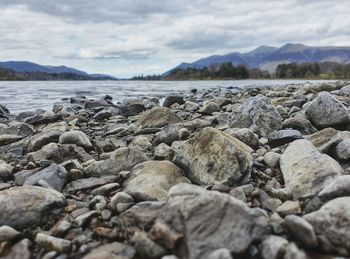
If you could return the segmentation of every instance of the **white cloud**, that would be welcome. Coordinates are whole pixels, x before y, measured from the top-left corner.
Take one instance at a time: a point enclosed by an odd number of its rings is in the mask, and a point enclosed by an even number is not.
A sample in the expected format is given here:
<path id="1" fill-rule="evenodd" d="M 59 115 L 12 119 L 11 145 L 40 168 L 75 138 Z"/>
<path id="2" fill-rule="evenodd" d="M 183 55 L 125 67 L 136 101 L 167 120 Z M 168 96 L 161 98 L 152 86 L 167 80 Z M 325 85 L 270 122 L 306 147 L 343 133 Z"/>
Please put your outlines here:
<path id="1" fill-rule="evenodd" d="M 60 65 L 64 64 L 91 72 L 106 73 L 124 77 L 136 74 L 161 73 L 183 61 L 188 62 L 208 55 L 250 50 L 260 45 L 280 46 L 288 42 L 297 42 L 313 45 L 350 45 L 350 20 L 348 16 L 350 9 L 350 2 L 341 0 L 271 0 L 267 1 L 255 0 L 248 1 L 228 0 L 195 0 L 191 1 L 183 0 L 118 0 L 114 1 L 104 0 L 87 1 L 83 0 L 63 0 L 59 1 L 41 0 L 1 0 L 0 31 L 0 60 L 28 60 L 44 64 Z"/>

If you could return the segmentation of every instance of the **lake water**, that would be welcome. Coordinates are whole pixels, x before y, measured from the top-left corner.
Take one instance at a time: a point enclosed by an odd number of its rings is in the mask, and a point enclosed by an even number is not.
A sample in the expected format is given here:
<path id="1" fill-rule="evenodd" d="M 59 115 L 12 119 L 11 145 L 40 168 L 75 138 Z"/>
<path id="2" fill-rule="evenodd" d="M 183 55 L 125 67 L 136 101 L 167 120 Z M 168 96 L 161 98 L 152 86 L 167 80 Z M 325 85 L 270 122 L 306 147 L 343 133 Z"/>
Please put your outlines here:
<path id="1" fill-rule="evenodd" d="M 0 104 L 4 105 L 14 114 L 24 111 L 31 111 L 39 109 L 51 110 L 53 105 L 59 103 L 67 103 L 70 97 L 79 95 L 83 95 L 93 99 L 98 99 L 106 95 L 112 96 L 115 103 L 122 101 L 126 98 L 133 98 L 157 96 L 164 96 L 175 93 L 190 93 L 190 90 L 195 88 L 200 92 L 207 89 L 216 88 L 226 88 L 233 87 L 242 89 L 254 86 L 258 87 L 269 86 L 273 87 L 304 83 L 314 81 L 297 80 L 236 80 L 234 81 L 24 81 L 12 82 L 4 81 L 0 82 Z M 315 81 L 316 83 L 331 82 L 329 81 Z"/>

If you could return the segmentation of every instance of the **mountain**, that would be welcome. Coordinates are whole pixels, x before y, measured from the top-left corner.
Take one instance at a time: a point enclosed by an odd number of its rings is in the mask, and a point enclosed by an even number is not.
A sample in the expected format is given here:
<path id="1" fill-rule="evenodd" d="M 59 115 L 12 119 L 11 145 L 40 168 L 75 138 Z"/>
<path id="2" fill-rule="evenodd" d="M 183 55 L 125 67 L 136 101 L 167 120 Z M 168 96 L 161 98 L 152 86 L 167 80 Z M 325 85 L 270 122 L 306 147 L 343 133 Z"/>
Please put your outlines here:
<path id="1" fill-rule="evenodd" d="M 229 62 L 236 66 L 239 65 L 244 65 L 249 68 L 257 68 L 271 72 L 273 72 L 279 64 L 288 63 L 294 63 L 323 62 L 334 62 L 342 64 L 350 63 L 350 47 L 314 47 L 301 44 L 295 44 L 289 43 L 279 48 L 268 46 L 261 46 L 249 52 L 245 53 L 234 52 L 224 55 L 216 55 L 200 59 L 192 63 L 182 63 L 173 69 L 177 69 L 195 68 L 200 69 L 206 67 L 215 66 L 224 63 Z M 165 75 L 169 74 L 172 69 L 164 74 Z"/>
<path id="2" fill-rule="evenodd" d="M 26 61 L 8 61 L 4 62 L 0 62 L 0 68 L 9 69 L 14 71 L 19 74 L 28 73 L 40 73 L 53 75 L 52 74 L 64 75 L 71 74 L 77 76 L 74 78 L 85 79 L 97 80 L 110 79 L 117 79 L 109 75 L 97 74 L 89 74 L 86 72 L 73 68 L 65 66 L 45 66 L 30 62 Z M 61 77 L 56 77 L 59 79 Z M 66 77 L 63 78 L 66 79 Z"/>

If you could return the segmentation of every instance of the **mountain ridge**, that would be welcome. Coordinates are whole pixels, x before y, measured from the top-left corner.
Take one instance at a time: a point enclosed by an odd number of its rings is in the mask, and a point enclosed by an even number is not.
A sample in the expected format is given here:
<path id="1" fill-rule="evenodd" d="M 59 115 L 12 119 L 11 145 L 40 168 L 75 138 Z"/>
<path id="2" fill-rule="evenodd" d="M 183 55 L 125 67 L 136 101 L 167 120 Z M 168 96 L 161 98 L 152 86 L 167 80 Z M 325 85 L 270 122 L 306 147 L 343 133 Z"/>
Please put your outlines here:
<path id="1" fill-rule="evenodd" d="M 224 63 L 229 62 L 236 66 L 240 65 L 244 65 L 249 68 L 257 68 L 271 72 L 273 72 L 279 64 L 288 63 L 296 63 L 333 62 L 344 64 L 350 63 L 350 47 L 342 46 L 309 46 L 298 43 L 288 43 L 278 48 L 265 45 L 260 46 L 251 51 L 243 53 L 234 52 L 223 55 L 214 55 L 207 57 L 205 57 L 190 63 L 182 63 L 174 68 L 164 73 L 165 76 L 175 69 L 181 68 L 179 69 L 195 68 L 200 69 L 207 67 L 218 65 Z"/>

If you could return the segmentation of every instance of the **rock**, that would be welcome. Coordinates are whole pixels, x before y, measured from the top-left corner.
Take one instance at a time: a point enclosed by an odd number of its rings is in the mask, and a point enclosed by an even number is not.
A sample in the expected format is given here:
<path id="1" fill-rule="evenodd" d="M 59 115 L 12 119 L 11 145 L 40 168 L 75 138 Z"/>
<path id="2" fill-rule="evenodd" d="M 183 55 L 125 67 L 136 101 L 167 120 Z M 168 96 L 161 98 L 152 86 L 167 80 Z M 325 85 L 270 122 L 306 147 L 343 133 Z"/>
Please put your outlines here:
<path id="1" fill-rule="evenodd" d="M 61 192 L 68 178 L 68 174 L 64 167 L 53 163 L 48 167 L 42 170 L 31 175 L 25 180 L 23 185 L 40 185 L 41 181 L 43 181 L 49 186 L 57 191 Z"/>
<path id="2" fill-rule="evenodd" d="M 1 135 L 0 136 L 0 146 L 5 146 L 19 141 L 23 139 L 24 137 L 19 135 L 9 134 L 3 134 Z"/>
<path id="3" fill-rule="evenodd" d="M 27 158 L 31 161 L 35 162 L 39 162 L 45 160 L 50 160 L 56 163 L 62 163 L 69 160 L 76 159 L 81 162 L 85 162 L 93 159 L 83 148 L 75 145 L 59 145 L 55 143 L 51 143 L 44 146 L 39 151 L 33 152 L 27 154 Z"/>
<path id="4" fill-rule="evenodd" d="M 84 132 L 75 130 L 73 131 L 69 131 L 62 134 L 59 139 L 59 143 L 62 144 L 75 144 L 78 146 L 80 146 L 86 149 L 90 149 L 92 146 L 92 145 L 89 138 Z"/>
<path id="5" fill-rule="evenodd" d="M 300 250 L 295 244 L 296 243 L 289 243 L 287 247 L 286 246 L 286 251 L 284 255 L 283 259 L 308 259 L 304 251 Z"/>
<path id="6" fill-rule="evenodd" d="M 229 249 L 225 248 L 222 248 L 218 249 L 209 254 L 207 258 L 210 259 L 233 259 L 233 257 L 232 257 Z"/>
<path id="7" fill-rule="evenodd" d="M 285 253 L 288 242 L 287 240 L 283 238 L 278 236 L 271 235 L 266 237 L 263 241 L 261 245 L 261 254 L 263 259 L 278 259 L 282 258 Z"/>
<path id="8" fill-rule="evenodd" d="M 39 187 L 27 186 L 25 187 L 14 187 L 0 192 L 0 212 L 0 225 L 7 225 L 17 229 L 22 229 L 34 226 L 41 223 L 42 216 L 52 208 L 57 208 L 62 207 L 65 203 L 65 197 L 59 192 L 50 189 Z"/>
<path id="9" fill-rule="evenodd" d="M 281 155 L 277 153 L 272 152 L 268 152 L 264 154 L 264 161 L 266 164 L 267 165 L 272 168 L 276 168 L 279 164 L 279 162 Z"/>
<path id="10" fill-rule="evenodd" d="M 0 180 L 7 180 L 12 177 L 12 175 L 13 167 L 5 162 L 6 161 L 0 160 Z"/>
<path id="11" fill-rule="evenodd" d="M 0 104 L 0 115 L 2 116 L 6 116 L 10 114 L 9 110 L 3 105 Z"/>
<path id="12" fill-rule="evenodd" d="M 133 238 L 135 243 L 135 248 L 137 252 L 141 257 L 142 258 L 146 258 L 155 259 L 160 258 L 165 255 L 167 255 L 167 251 L 162 247 L 149 238 L 144 234 L 140 234 L 138 235 L 137 236 Z"/>
<path id="13" fill-rule="evenodd" d="M 285 120 L 284 120 L 282 124 L 282 128 L 287 129 L 294 129 L 299 131 L 303 134 L 307 134 L 306 135 L 315 133 L 317 130 L 311 123 L 310 121 L 305 118 L 298 116 L 296 117 L 289 118 Z"/>
<path id="14" fill-rule="evenodd" d="M 135 204 L 134 200 L 128 193 L 124 192 L 118 192 L 118 193 L 114 195 L 111 199 L 111 208 L 119 213 L 121 213 L 128 209 Z"/>
<path id="15" fill-rule="evenodd" d="M 36 236 L 35 241 L 38 245 L 48 251 L 56 251 L 60 253 L 66 253 L 70 251 L 71 247 L 71 242 L 68 240 L 63 239 L 55 237 L 42 233 L 38 233 Z"/>
<path id="16" fill-rule="evenodd" d="M 50 129 L 45 131 L 44 131 L 32 137 L 28 145 L 28 149 L 27 147 L 28 152 L 31 152 L 39 150 L 44 146 L 50 143 L 55 142 L 53 143 L 58 143 L 59 139 L 59 138 L 64 132 L 63 130 L 59 129 Z"/>
<path id="17" fill-rule="evenodd" d="M 350 250 L 350 197 L 340 197 L 342 198 L 337 198 L 330 201 L 321 207 L 318 211 L 307 214 L 302 217 L 311 224 L 315 230 L 316 234 L 324 236 L 329 241 L 335 246 L 342 248 L 348 251 Z"/>
<path id="18" fill-rule="evenodd" d="M 107 196 L 107 194 L 120 188 L 120 184 L 118 183 L 109 183 L 96 188 L 93 190 L 91 192 L 92 195 L 102 195 Z"/>
<path id="19" fill-rule="evenodd" d="M 90 219 L 92 217 L 97 215 L 97 211 L 93 210 L 92 211 L 88 211 L 85 213 L 76 217 L 74 220 L 75 223 L 80 227 L 84 227 Z"/>
<path id="20" fill-rule="evenodd" d="M 120 106 L 118 108 L 120 112 L 120 114 L 127 117 L 132 116 L 138 115 L 146 110 L 145 104 L 143 102 L 139 102 L 137 99 L 135 103 L 129 102 L 129 103 L 124 101 L 124 103 Z"/>
<path id="21" fill-rule="evenodd" d="M 196 111 L 199 109 L 199 105 L 197 103 L 189 101 L 186 101 L 184 105 L 185 107 L 185 111 L 191 112 Z"/>
<path id="22" fill-rule="evenodd" d="M 259 147 L 259 140 L 257 136 L 250 130 L 246 128 L 232 128 L 225 130 L 225 132 L 232 136 L 238 139 L 247 145 L 254 149 L 258 149 Z"/>
<path id="23" fill-rule="evenodd" d="M 327 92 L 321 92 L 308 106 L 306 110 L 306 114 L 314 125 L 319 128 L 334 127 L 338 127 L 342 125 L 350 123 L 350 118 L 349 113 L 346 107 L 333 96 Z"/>
<path id="24" fill-rule="evenodd" d="M 313 196 L 336 175 L 341 175 L 343 171 L 340 165 L 333 159 L 327 155 L 320 153 L 312 144 L 312 143 L 306 140 L 297 140 L 290 144 L 283 154 L 280 159 L 280 166 L 284 179 L 286 188 L 290 189 L 292 191 L 294 198 L 305 198 Z"/>
<path id="25" fill-rule="evenodd" d="M 172 230 L 184 236 L 183 241 L 179 245 L 179 258 L 206 258 L 213 250 L 221 248 L 226 248 L 232 253 L 243 253 L 247 250 L 251 243 L 260 238 L 265 234 L 267 222 L 267 218 L 265 213 L 258 209 L 251 209 L 244 203 L 228 195 L 213 191 L 208 191 L 198 186 L 187 184 L 178 184 L 169 190 L 166 206 L 159 215 L 158 220 L 164 222 L 170 226 Z M 206 222 L 205 227 L 203 227 L 203 222 Z"/>
<path id="26" fill-rule="evenodd" d="M 240 106 L 233 112 L 232 116 L 231 127 L 248 128 L 254 132 L 258 133 L 261 136 L 265 137 L 275 130 L 279 130 L 281 128 L 283 119 L 282 118 L 274 106 L 273 106 L 268 98 L 261 95 L 257 95 L 259 96 L 249 98 Z"/>
<path id="27" fill-rule="evenodd" d="M 170 125 L 172 126 L 167 126 L 165 127 L 160 131 L 156 133 L 154 138 L 152 142 L 153 145 L 155 146 L 159 144 L 164 143 L 168 145 L 170 145 L 175 141 L 181 140 L 180 139 L 179 131 L 181 127 L 180 125 Z"/>
<path id="28" fill-rule="evenodd" d="M 250 172 L 252 168 L 252 163 L 251 148 L 246 145 L 237 139 L 225 133 L 213 128 L 208 127 L 203 129 L 192 138 L 185 142 L 181 147 L 173 162 L 183 169 L 188 178 L 195 183 L 203 185 L 211 185 L 217 182 L 226 183 L 231 186 L 241 183 L 245 178 L 249 178 Z"/>
<path id="29" fill-rule="evenodd" d="M 93 250 L 83 257 L 83 259 L 97 259 L 95 258 L 104 259 L 130 259 L 134 258 L 136 252 L 135 252 L 134 248 L 126 244 L 121 243 L 117 242 L 113 242 L 113 243 L 97 246 L 99 247 L 93 249 Z"/>
<path id="30" fill-rule="evenodd" d="M 276 209 L 276 212 L 280 214 L 281 216 L 285 216 L 293 214 L 299 214 L 301 213 L 301 209 L 300 205 L 298 201 L 285 201 L 281 206 Z"/>
<path id="31" fill-rule="evenodd" d="M 170 108 L 170 106 L 176 103 L 180 105 L 184 104 L 185 102 L 182 96 L 180 95 L 170 95 L 172 96 L 167 96 L 164 101 L 163 103 L 163 107 L 167 107 Z"/>
<path id="32" fill-rule="evenodd" d="M 346 196 L 350 196 L 350 175 L 340 175 L 342 176 L 337 176 L 318 193 L 318 197 L 323 200 L 326 201 L 339 197 Z"/>
<path id="33" fill-rule="evenodd" d="M 29 239 L 24 239 L 20 241 L 13 246 L 12 247 L 9 252 L 8 252 L 4 255 L 1 256 L 2 259 L 29 259 L 31 258 L 31 254 L 30 249 L 31 243 Z"/>
<path id="34" fill-rule="evenodd" d="M 174 124 L 182 121 L 182 119 L 176 115 L 173 111 L 168 108 L 164 107 L 155 107 L 148 111 L 147 111 L 139 117 L 138 122 L 142 127 L 147 128 L 158 127 L 162 127 L 170 124 Z"/>
<path id="35" fill-rule="evenodd" d="M 314 146 L 322 153 L 331 153 L 336 146 L 342 141 L 342 137 L 337 130 L 336 130 L 332 128 L 325 128 L 311 135 L 306 136 L 305 139 L 311 141 Z"/>
<path id="36" fill-rule="evenodd" d="M 348 139 L 345 139 L 337 145 L 335 149 L 337 157 L 340 159 L 345 160 L 349 160 L 350 158 L 350 138 L 346 138 Z"/>
<path id="37" fill-rule="evenodd" d="M 144 162 L 148 160 L 148 158 L 139 146 L 132 146 L 130 147 L 120 148 L 111 153 L 111 157 L 108 159 L 91 163 L 85 170 L 88 176 L 98 176 L 111 174 L 116 175 L 122 171 L 130 170 L 134 165 Z"/>
<path id="38" fill-rule="evenodd" d="M 22 234 L 11 227 L 7 226 L 0 226 L 0 242 L 6 241 L 10 241 L 20 236 Z"/>
<path id="39" fill-rule="evenodd" d="M 51 114 L 41 114 L 35 115 L 31 117 L 26 118 L 24 122 L 28 124 L 35 125 L 47 124 L 51 123 L 56 122 L 62 119 L 62 115 L 50 113 Z"/>
<path id="40" fill-rule="evenodd" d="M 306 247 L 309 248 L 313 248 L 317 247 L 318 242 L 316 237 L 315 232 L 311 224 L 310 224 L 304 219 L 300 217 L 294 215 L 290 215 L 285 218 L 285 224 L 291 234 L 295 237 L 297 241 L 299 241 L 301 245 Z"/>
<path id="41" fill-rule="evenodd" d="M 155 147 L 154 152 L 154 160 L 167 160 L 172 161 L 175 155 L 175 153 L 174 149 L 170 147 L 166 144 L 164 143 L 162 143 Z"/>
<path id="42" fill-rule="evenodd" d="M 110 175 L 112 176 L 103 176 L 99 178 L 92 177 L 83 179 L 76 180 L 71 182 L 66 186 L 65 191 L 69 193 L 73 193 L 75 192 L 82 191 L 95 188 L 104 185 L 115 182 L 117 180 L 117 176 Z"/>
<path id="43" fill-rule="evenodd" d="M 269 141 L 270 145 L 272 148 L 276 147 L 281 146 L 294 141 L 295 140 L 302 139 L 303 137 L 301 133 L 297 130 L 285 129 L 283 130 L 279 130 L 274 132 L 268 136 Z"/>
<path id="44" fill-rule="evenodd" d="M 197 111 L 200 113 L 201 113 L 205 115 L 211 115 L 216 112 L 219 112 L 221 110 L 219 105 L 213 102 L 208 102 L 210 103 L 205 104 L 202 108 Z"/>
<path id="45" fill-rule="evenodd" d="M 162 200 L 166 198 L 168 190 L 173 186 L 179 183 L 188 182 L 190 181 L 183 176 L 181 169 L 176 166 L 176 165 L 169 161 L 149 161 L 136 165 L 132 170 L 129 178 L 125 181 L 124 181 L 122 186 L 124 191 L 128 193 L 137 200 L 141 201 L 144 200 Z"/>

